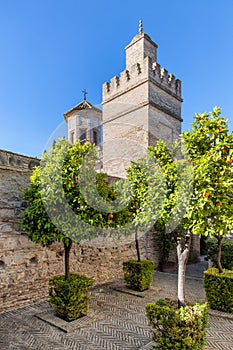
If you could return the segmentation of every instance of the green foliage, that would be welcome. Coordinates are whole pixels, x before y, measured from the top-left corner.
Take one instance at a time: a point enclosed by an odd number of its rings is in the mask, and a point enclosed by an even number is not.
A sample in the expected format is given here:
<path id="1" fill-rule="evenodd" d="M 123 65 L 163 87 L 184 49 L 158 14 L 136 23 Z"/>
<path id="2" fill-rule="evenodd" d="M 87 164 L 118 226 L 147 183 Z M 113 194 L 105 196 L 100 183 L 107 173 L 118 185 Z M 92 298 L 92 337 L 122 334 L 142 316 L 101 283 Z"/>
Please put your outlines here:
<path id="1" fill-rule="evenodd" d="M 189 228 L 195 234 L 206 236 L 215 237 L 218 239 L 218 254 L 217 265 L 220 273 L 222 272 L 221 259 L 221 239 L 225 236 L 232 230 L 233 226 L 233 169 L 232 165 L 233 159 L 233 133 L 229 134 L 227 122 L 221 115 L 220 109 L 215 107 L 211 113 L 197 114 L 191 130 L 182 134 L 184 148 L 187 151 L 194 168 L 194 191 L 190 208 L 187 214 Z"/>
<path id="2" fill-rule="evenodd" d="M 166 197 L 166 186 L 164 174 L 159 166 L 155 162 L 149 154 L 149 156 L 132 163 L 131 167 L 127 169 L 127 180 L 124 184 L 123 188 L 123 192 L 128 202 L 128 206 L 130 214 L 130 219 L 133 225 L 138 228 L 138 231 L 143 231 L 148 230 L 159 217 L 161 212 L 161 208 L 163 208 L 163 204 Z M 128 199 L 130 196 L 130 202 Z"/>
<path id="3" fill-rule="evenodd" d="M 101 232 L 97 228 L 112 227 L 116 227 L 128 220 L 127 213 L 127 209 L 112 214 L 112 207 L 111 202 L 115 200 L 117 193 L 113 186 L 109 185 L 105 174 L 97 174 L 94 169 L 94 162 L 96 158 L 93 145 L 87 143 L 82 145 L 78 142 L 74 145 L 70 145 L 66 140 L 62 139 L 55 143 L 53 148 L 49 152 L 44 154 L 41 160 L 42 165 L 34 170 L 31 179 L 31 187 L 23 192 L 23 197 L 29 201 L 29 206 L 22 215 L 21 229 L 28 232 L 31 240 L 44 246 L 48 246 L 55 241 L 63 242 L 64 244 L 68 244 L 67 236 L 78 242 L 84 238 L 89 238 L 93 237 Z M 107 204 L 104 211 L 96 205 L 102 201 Z M 85 180 L 87 184 L 84 191 L 81 184 Z M 82 168 L 82 176 L 79 176 Z M 83 161 L 87 158 L 86 162 Z"/>
<path id="4" fill-rule="evenodd" d="M 193 198 L 188 215 L 190 225 L 194 234 L 215 237 L 223 237 L 232 230 L 233 222 L 233 170 L 232 166 L 233 158 L 233 134 L 228 134 L 228 130 L 227 121 L 221 116 L 220 109 L 216 107 L 211 113 L 197 114 L 191 130 L 183 133 L 182 135 L 184 147 L 187 151 L 194 168 L 194 193 Z"/>
<path id="5" fill-rule="evenodd" d="M 207 300 L 210 307 L 217 310 L 226 312 L 233 313 L 233 270 L 224 270 L 220 274 L 216 268 L 210 268 L 204 272 L 204 284 Z"/>
<path id="6" fill-rule="evenodd" d="M 50 299 L 50 303 L 54 309 L 57 316 L 67 321 L 72 321 L 78 318 L 87 314 L 89 307 L 89 301 L 90 297 L 87 293 L 88 288 L 92 286 L 95 280 L 76 274 L 70 274 L 70 281 L 65 280 L 64 276 L 57 276 L 50 278 L 49 283 L 50 287 L 49 291 Z"/>
<path id="7" fill-rule="evenodd" d="M 160 232 L 169 233 L 173 231 L 176 226 L 176 222 L 182 219 L 183 209 L 187 203 L 186 199 L 190 190 L 190 185 L 192 185 L 192 180 L 187 171 L 187 162 L 179 160 L 180 154 L 177 153 L 180 148 L 179 142 L 175 143 L 170 149 L 165 142 L 160 140 L 157 145 L 148 147 L 148 157 L 137 162 L 132 162 L 132 166 L 127 171 L 127 178 L 131 186 L 133 196 L 132 200 L 133 204 L 130 208 L 135 223 L 140 225 L 142 222 L 156 223 L 156 227 Z M 169 234 L 170 240 L 174 241 L 174 237 Z M 185 183 L 189 185 L 185 187 Z"/>
<path id="8" fill-rule="evenodd" d="M 122 203 L 127 206 L 129 215 L 128 217 L 130 221 L 131 226 L 135 233 L 135 242 L 137 253 L 137 258 L 140 262 L 140 250 L 138 236 L 141 232 L 145 232 L 149 230 L 160 216 L 161 210 L 163 208 L 163 204 L 166 197 L 166 185 L 164 177 L 160 167 L 156 165 L 152 157 L 148 155 L 148 156 L 135 162 L 131 162 L 131 166 L 127 170 L 127 179 L 119 188 L 123 194 Z"/>
<path id="9" fill-rule="evenodd" d="M 160 231 L 166 231 L 166 227 L 168 223 L 171 213 L 172 209 L 176 203 L 176 197 L 178 185 L 178 174 L 175 160 L 171 151 L 164 141 L 159 140 L 156 146 L 149 146 L 148 148 L 149 154 L 153 157 L 155 162 L 160 166 L 163 172 L 167 190 L 166 195 L 166 200 L 164 204 L 163 210 L 157 222 L 157 226 L 159 227 Z"/>
<path id="10" fill-rule="evenodd" d="M 139 291 L 143 291 L 150 288 L 150 286 L 152 282 L 154 271 L 154 264 L 152 261 L 148 260 L 143 260 L 139 262 L 136 260 L 130 260 L 128 261 L 123 263 L 124 278 L 126 282 L 127 287 L 133 290 Z"/>
<path id="11" fill-rule="evenodd" d="M 224 269 L 233 270 L 233 240 L 229 239 L 223 239 L 222 242 L 222 249 L 221 260 L 222 266 Z M 216 268 L 217 266 L 217 240 L 213 238 L 206 241 L 207 255 L 209 260 L 210 259 L 213 263 Z"/>
<path id="12" fill-rule="evenodd" d="M 174 350 L 199 350 L 203 349 L 206 342 L 206 329 L 208 325 L 208 321 L 207 304 L 196 304 L 193 306 L 187 306 L 177 309 L 175 304 L 176 303 L 162 299 L 161 299 L 153 303 L 146 304 L 146 315 L 150 326 L 154 332 L 153 339 L 157 344 L 154 348 L 156 349 L 165 350 L 169 349 Z"/>
<path id="13" fill-rule="evenodd" d="M 22 214 L 22 220 L 20 224 L 20 228 L 25 231 L 29 232 L 29 239 L 36 243 L 39 243 L 43 246 L 47 246 L 51 245 L 54 241 L 58 240 L 58 242 L 61 238 L 60 234 L 56 227 L 51 221 L 44 207 L 42 199 L 40 193 L 40 173 L 41 169 L 40 167 L 36 167 L 33 172 L 31 179 L 31 184 L 30 188 L 23 191 L 23 198 L 29 202 L 29 206 Z"/>
<path id="14" fill-rule="evenodd" d="M 154 157 L 156 162 L 160 165 L 164 173 L 167 189 L 166 200 L 161 215 L 157 221 L 154 226 L 157 233 L 156 238 L 156 243 L 158 244 L 160 257 L 160 262 L 167 262 L 168 260 L 170 251 L 175 248 L 175 236 L 173 233 L 167 232 L 166 228 L 171 214 L 172 209 L 176 202 L 176 191 L 178 186 L 177 171 L 176 165 L 172 156 L 172 153 L 164 141 L 160 140 L 156 146 L 149 146 L 148 150 L 150 154 Z"/>
<path id="15" fill-rule="evenodd" d="M 160 262 L 167 262 L 168 260 L 170 251 L 175 248 L 177 236 L 181 236 L 184 234 L 183 223 L 183 216 L 188 206 L 189 198 L 191 194 L 192 186 L 192 171 L 189 175 L 190 170 L 190 166 L 185 159 L 180 160 L 180 146 L 179 142 L 175 142 L 172 147 L 168 147 L 165 142 L 160 140 L 157 145 L 148 147 L 149 153 L 150 155 L 162 170 L 166 184 L 167 191 L 166 193 L 166 197 L 160 216 L 154 226 L 157 233 L 156 242 L 159 246 Z"/>

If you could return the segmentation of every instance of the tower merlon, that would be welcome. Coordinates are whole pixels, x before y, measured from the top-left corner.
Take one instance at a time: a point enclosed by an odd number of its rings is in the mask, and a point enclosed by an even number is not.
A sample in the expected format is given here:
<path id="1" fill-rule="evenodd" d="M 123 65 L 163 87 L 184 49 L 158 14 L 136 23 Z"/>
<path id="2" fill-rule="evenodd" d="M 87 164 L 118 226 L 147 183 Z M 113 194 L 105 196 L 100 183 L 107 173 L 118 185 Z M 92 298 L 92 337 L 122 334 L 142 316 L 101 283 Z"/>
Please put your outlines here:
<path id="1" fill-rule="evenodd" d="M 119 86 L 120 82 L 119 77 L 118 76 L 113 76 L 115 77 L 111 78 L 111 81 L 110 86 L 114 88 L 117 88 Z"/>
<path id="2" fill-rule="evenodd" d="M 120 81 L 126 82 L 130 80 L 130 74 L 128 70 L 124 70 L 124 71 L 120 73 Z"/>

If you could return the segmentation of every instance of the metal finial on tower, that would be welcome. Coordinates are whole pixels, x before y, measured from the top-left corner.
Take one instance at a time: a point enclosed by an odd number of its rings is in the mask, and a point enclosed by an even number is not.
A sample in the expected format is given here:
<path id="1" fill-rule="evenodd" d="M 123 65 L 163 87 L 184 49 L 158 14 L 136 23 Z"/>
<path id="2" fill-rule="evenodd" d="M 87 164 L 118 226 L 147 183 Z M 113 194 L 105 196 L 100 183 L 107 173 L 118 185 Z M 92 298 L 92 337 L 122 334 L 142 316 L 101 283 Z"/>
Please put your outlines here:
<path id="1" fill-rule="evenodd" d="M 87 93 L 86 88 L 82 91 L 84 95 L 84 101 L 86 101 L 86 97 Z"/>
<path id="2" fill-rule="evenodd" d="M 142 19 L 140 19 L 139 22 L 139 34 L 142 34 L 143 32 L 143 26 Z"/>

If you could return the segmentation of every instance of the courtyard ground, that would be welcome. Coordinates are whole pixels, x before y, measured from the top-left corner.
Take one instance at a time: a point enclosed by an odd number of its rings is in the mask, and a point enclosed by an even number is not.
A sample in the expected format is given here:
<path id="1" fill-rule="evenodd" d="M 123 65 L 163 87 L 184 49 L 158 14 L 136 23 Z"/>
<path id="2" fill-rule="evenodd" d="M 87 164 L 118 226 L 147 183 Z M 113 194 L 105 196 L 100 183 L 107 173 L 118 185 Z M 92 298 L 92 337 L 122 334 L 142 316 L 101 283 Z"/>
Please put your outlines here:
<path id="1" fill-rule="evenodd" d="M 145 307 L 146 303 L 165 297 L 176 299 L 177 291 L 177 275 L 156 272 L 151 290 L 141 293 L 129 294 L 122 280 L 116 280 L 93 288 L 91 292 L 92 296 L 91 300 L 90 315 L 68 324 L 54 316 L 47 301 L 40 302 L 26 307 L 0 314 L 0 350 L 24 350 L 29 349 L 40 350 L 60 350 L 64 349 L 91 350 L 128 350 L 132 349 L 151 350 L 153 345 L 150 337 L 151 333 L 145 315 Z M 209 325 L 206 350 L 233 350 L 233 315 L 223 313 L 211 310 L 209 318 Z M 199 263 L 187 266 L 186 291 L 187 300 L 191 302 L 205 302 L 205 293 L 203 287 L 203 270 L 207 267 L 204 261 Z"/>

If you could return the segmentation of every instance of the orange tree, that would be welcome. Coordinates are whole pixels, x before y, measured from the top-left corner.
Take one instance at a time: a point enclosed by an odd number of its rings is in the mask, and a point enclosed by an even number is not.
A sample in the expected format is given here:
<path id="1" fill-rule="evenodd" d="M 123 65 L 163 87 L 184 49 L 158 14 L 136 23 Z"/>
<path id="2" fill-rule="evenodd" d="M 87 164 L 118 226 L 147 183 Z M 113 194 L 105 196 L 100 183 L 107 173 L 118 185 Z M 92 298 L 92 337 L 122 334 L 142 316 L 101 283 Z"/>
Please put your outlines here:
<path id="1" fill-rule="evenodd" d="M 41 165 L 35 168 L 31 177 L 31 183 L 29 188 L 24 191 L 23 196 L 29 203 L 28 208 L 22 213 L 21 229 L 29 233 L 29 239 L 44 246 L 48 246 L 57 241 L 63 243 L 65 254 L 65 279 L 70 281 L 69 262 L 70 250 L 74 241 L 79 243 L 81 239 L 90 239 L 103 234 L 105 228 L 116 228 L 128 220 L 128 213 L 127 208 L 122 210 L 114 210 L 113 201 L 116 199 L 117 193 L 112 186 L 110 186 L 105 174 L 97 174 L 94 168 L 96 157 L 94 146 L 88 143 L 82 145 L 78 142 L 74 145 L 69 144 L 64 138 L 53 144 L 53 148 L 44 154 L 41 160 Z"/>
<path id="2" fill-rule="evenodd" d="M 177 199 L 178 191 L 180 184 L 179 179 L 178 168 L 180 165 L 175 158 L 176 153 L 180 150 L 180 143 L 174 143 L 170 148 L 163 140 L 159 140 L 156 146 L 149 146 L 148 149 L 149 153 L 154 156 L 155 161 L 157 162 L 163 171 L 165 178 L 167 189 L 166 200 L 162 211 L 160 216 L 155 224 L 155 228 L 157 232 L 157 243 L 159 248 L 160 256 L 160 262 L 165 263 L 168 261 L 169 253 L 175 246 L 175 242 L 177 234 L 177 227 L 173 228 L 170 231 L 169 227 L 171 223 L 171 214 L 174 208 L 177 204 L 178 198 Z M 181 229 L 181 225 L 179 225 L 178 230 L 179 232 Z"/>
<path id="3" fill-rule="evenodd" d="M 161 255 L 166 258 L 175 243 L 175 237 L 183 235 L 184 231 L 183 226 L 184 220 L 183 218 L 189 205 L 189 199 L 192 194 L 192 168 L 186 160 L 180 160 L 180 144 L 176 143 L 171 148 L 167 146 L 165 142 L 160 140 L 156 146 L 150 146 L 148 150 L 148 156 L 136 162 L 132 163 L 131 167 L 127 170 L 128 190 L 132 195 L 129 207 L 132 222 L 140 232 L 145 232 L 155 225 L 157 232 L 159 231 L 159 236 L 156 240 L 161 251 Z M 184 291 L 185 269 L 190 246 L 190 238 L 188 234 L 184 239 L 185 250 L 181 249 L 177 250 L 179 261 L 179 272 L 178 295 L 179 303 L 184 304 Z M 180 249 L 183 243 L 180 239 L 178 246 Z M 137 240 L 136 247 L 138 248 Z"/>
<path id="4" fill-rule="evenodd" d="M 135 234 L 135 241 L 138 263 L 141 260 L 140 253 L 138 235 L 139 232 L 143 233 L 149 230 L 158 219 L 162 210 L 166 196 L 167 190 L 165 178 L 161 168 L 154 161 L 153 157 L 148 153 L 147 157 L 140 159 L 135 162 L 131 161 L 131 165 L 127 170 L 127 178 L 119 192 L 121 192 L 124 204 L 126 208 L 129 221 L 131 222 L 131 228 Z"/>
<path id="5" fill-rule="evenodd" d="M 233 134 L 228 132 L 228 128 L 227 121 L 221 115 L 220 109 L 215 107 L 211 113 L 197 114 L 191 130 L 182 134 L 183 144 L 193 165 L 194 173 L 194 191 L 190 207 L 187 213 L 187 221 L 189 228 L 195 234 L 214 237 L 218 240 L 218 246 L 217 265 L 219 272 L 223 271 L 221 263 L 221 251 L 222 239 L 232 230 L 233 224 L 233 170 L 232 166 L 233 160 Z"/>
<path id="6" fill-rule="evenodd" d="M 172 145 L 168 146 L 164 141 L 160 140 L 156 146 L 150 146 L 148 150 L 154 161 L 162 170 L 167 190 L 165 200 L 157 222 L 155 222 L 155 228 L 157 232 L 157 237 L 156 241 L 163 261 L 166 261 L 172 248 L 175 247 L 175 242 L 177 241 L 178 275 L 178 307 L 185 305 L 185 276 L 186 266 L 190 249 L 191 237 L 190 232 L 186 233 L 185 226 L 187 222 L 186 214 L 190 204 L 190 200 L 192 196 L 193 184 L 193 170 L 191 165 L 187 160 L 180 152 L 180 143 L 176 142 Z"/>

